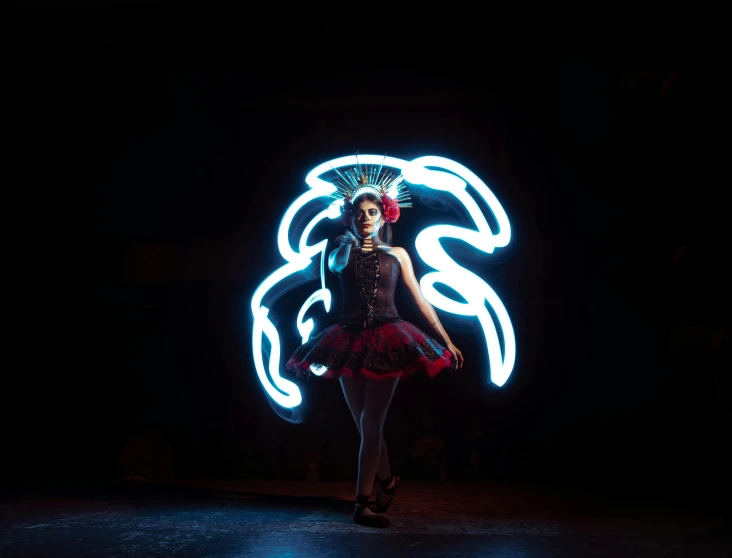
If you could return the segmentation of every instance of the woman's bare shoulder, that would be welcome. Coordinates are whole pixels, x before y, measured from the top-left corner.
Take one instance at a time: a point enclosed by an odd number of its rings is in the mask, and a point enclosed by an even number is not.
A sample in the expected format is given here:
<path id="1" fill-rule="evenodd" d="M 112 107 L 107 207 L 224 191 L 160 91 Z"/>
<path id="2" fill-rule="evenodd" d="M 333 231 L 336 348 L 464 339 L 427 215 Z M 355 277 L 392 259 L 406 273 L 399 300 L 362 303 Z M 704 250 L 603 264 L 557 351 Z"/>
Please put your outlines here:
<path id="1" fill-rule="evenodd" d="M 409 260 L 409 256 L 407 252 L 404 248 L 397 246 L 384 246 L 382 249 L 387 253 L 394 257 L 402 264 Z"/>

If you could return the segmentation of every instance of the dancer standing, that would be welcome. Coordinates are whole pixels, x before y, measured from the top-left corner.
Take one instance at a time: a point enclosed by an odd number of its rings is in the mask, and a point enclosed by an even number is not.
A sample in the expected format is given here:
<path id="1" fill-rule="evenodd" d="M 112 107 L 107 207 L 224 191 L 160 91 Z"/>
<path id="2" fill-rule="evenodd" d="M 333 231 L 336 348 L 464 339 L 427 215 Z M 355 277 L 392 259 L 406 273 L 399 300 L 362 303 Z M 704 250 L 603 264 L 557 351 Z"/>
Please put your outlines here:
<path id="1" fill-rule="evenodd" d="M 328 256 L 329 269 L 339 276 L 343 298 L 343 311 L 339 323 L 329 327 L 298 348 L 287 363 L 287 367 L 299 376 L 310 375 L 311 366 L 328 368 L 321 377 L 339 378 L 346 401 L 356 423 L 361 439 L 358 462 L 357 494 L 354 521 L 359 524 L 376 527 L 387 527 L 390 523 L 388 517 L 373 512 L 367 505 L 375 477 L 379 479 L 381 487 L 374 506 L 378 512 L 387 512 L 400 480 L 391 473 L 386 445 L 382 436 L 386 415 L 398 382 L 421 370 L 431 377 L 450 367 L 461 368 L 464 362 L 462 354 L 452 343 L 432 306 L 423 296 L 408 254 L 403 248 L 391 246 L 391 225 L 399 219 L 400 207 L 409 207 L 408 197 L 401 179 L 374 167 L 363 168 L 359 166 L 338 174 L 336 197 L 343 199 L 342 220 L 348 230 L 336 239 L 337 247 Z M 436 339 L 399 316 L 394 300 L 396 287 L 400 277 L 426 322 L 434 332 Z"/>

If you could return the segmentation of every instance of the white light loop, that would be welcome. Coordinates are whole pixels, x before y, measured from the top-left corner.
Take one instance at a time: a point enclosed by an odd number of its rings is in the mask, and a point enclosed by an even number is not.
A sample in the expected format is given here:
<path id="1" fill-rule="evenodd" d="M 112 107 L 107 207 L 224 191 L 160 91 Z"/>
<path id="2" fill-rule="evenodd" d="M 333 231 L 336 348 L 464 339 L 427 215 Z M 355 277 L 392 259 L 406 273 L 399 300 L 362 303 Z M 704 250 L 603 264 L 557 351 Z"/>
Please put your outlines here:
<path id="1" fill-rule="evenodd" d="M 434 306 L 452 314 L 475 317 L 482 327 L 488 350 L 490 381 L 499 386 L 505 385 L 515 364 L 516 351 L 514 331 L 505 307 L 495 292 L 478 276 L 462 267 L 447 254 L 439 241 L 443 238 L 459 239 L 488 254 L 510 242 L 511 230 L 507 215 L 489 187 L 466 167 L 449 159 L 432 156 L 421 157 L 411 161 L 380 155 L 353 155 L 328 161 L 311 170 L 304 179 L 310 189 L 297 198 L 286 211 L 278 229 L 277 240 L 279 252 L 287 263 L 268 276 L 255 290 L 251 302 L 253 321 L 252 347 L 256 372 L 267 394 L 280 406 L 290 409 L 301 404 L 302 396 L 296 384 L 280 376 L 280 345 L 278 332 L 268 315 L 269 309 L 261 305 L 268 293 L 288 277 L 307 268 L 317 254 L 321 253 L 320 288 L 309 296 L 297 314 L 296 326 L 304 344 L 316 328 L 312 318 L 305 319 L 305 314 L 314 305 L 322 301 L 326 313 L 331 310 L 332 294 L 325 286 L 325 254 L 327 239 L 308 246 L 308 237 L 321 220 L 339 218 L 342 201 L 332 202 L 303 228 L 296 252 L 289 243 L 290 228 L 296 216 L 310 203 L 327 198 L 336 190 L 335 186 L 320 177 L 336 168 L 378 164 L 400 170 L 405 181 L 455 196 L 470 217 L 476 229 L 470 229 L 449 225 L 435 225 L 422 230 L 415 241 L 416 252 L 425 264 L 436 270 L 425 275 L 420 282 L 424 295 Z M 498 224 L 498 231 L 494 234 L 480 208 L 468 191 L 468 186 L 472 187 L 489 207 Z M 435 283 L 447 285 L 463 297 L 464 302 L 454 300 L 436 291 Z M 267 368 L 264 361 L 263 344 L 265 336 L 270 343 L 270 351 Z M 503 352 L 497 327 L 485 303 L 494 311 L 503 341 Z M 324 374 L 328 367 L 313 365 L 310 370 L 317 375 Z"/>
<path id="2" fill-rule="evenodd" d="M 494 291 L 481 278 L 460 266 L 446 253 L 440 242 L 443 237 L 461 240 L 486 253 L 492 253 L 496 247 L 504 247 L 510 242 L 510 224 L 503 208 L 485 183 L 467 168 L 449 159 L 429 156 L 413 160 L 405 172 L 405 178 L 411 182 L 451 194 L 459 201 L 468 213 L 477 230 L 473 230 L 449 225 L 434 225 L 420 232 L 416 239 L 415 244 L 419 257 L 429 266 L 439 271 L 426 274 L 420 282 L 425 297 L 435 306 L 453 314 L 476 316 L 484 332 L 489 360 L 489 380 L 499 387 L 506 383 L 514 367 L 516 354 L 515 336 L 512 324 L 505 307 Z M 477 203 L 465 189 L 468 184 L 473 187 L 488 205 L 498 224 L 498 232 L 494 234 Z M 465 303 L 453 300 L 438 292 L 433 286 L 438 282 L 451 287 L 465 299 Z M 486 301 L 493 310 L 499 323 L 504 343 L 504 349 L 502 354 L 497 328 L 485 305 Z M 450 173 L 425 168 L 436 167 L 450 171 Z"/>
<path id="3" fill-rule="evenodd" d="M 268 317 L 268 309 L 261 304 L 269 291 L 289 276 L 306 268 L 312 263 L 312 258 L 319 252 L 323 255 L 327 246 L 327 239 L 311 246 L 307 244 L 308 236 L 319 222 L 326 218 L 333 218 L 339 214 L 331 207 L 317 214 L 304 229 L 299 242 L 299 252 L 295 252 L 290 245 L 289 240 L 290 227 L 295 216 L 308 203 L 321 197 L 328 196 L 336 188 L 326 183 L 303 194 L 287 209 L 280 225 L 277 239 L 280 253 L 288 262 L 264 280 L 254 292 L 251 303 L 253 322 L 252 346 L 255 368 L 259 379 L 268 395 L 279 405 L 286 408 L 298 407 L 303 400 L 300 391 L 295 383 L 280 376 L 280 348 L 279 333 Z M 323 302 L 326 312 L 330 312 L 331 294 L 325 287 L 325 279 L 321 256 L 321 288 L 308 298 L 298 314 L 297 325 L 302 337 L 306 341 L 315 326 L 312 319 L 304 320 L 304 314 L 314 303 Z M 265 370 L 263 354 L 263 342 L 265 335 L 270 344 L 269 365 L 269 376 Z"/>

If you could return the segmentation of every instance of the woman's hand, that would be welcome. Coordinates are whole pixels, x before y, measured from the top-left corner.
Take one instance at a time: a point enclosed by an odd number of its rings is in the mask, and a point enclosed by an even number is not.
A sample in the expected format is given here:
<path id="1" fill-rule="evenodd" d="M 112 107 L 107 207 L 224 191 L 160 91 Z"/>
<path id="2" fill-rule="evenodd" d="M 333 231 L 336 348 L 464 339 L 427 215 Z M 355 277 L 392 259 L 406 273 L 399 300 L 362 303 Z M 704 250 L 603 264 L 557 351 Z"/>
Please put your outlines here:
<path id="1" fill-rule="evenodd" d="M 462 368 L 464 364 L 464 358 L 460 350 L 451 343 L 449 343 L 447 347 L 448 351 L 452 354 L 453 360 L 453 364 L 454 368 Z"/>
<path id="2" fill-rule="evenodd" d="M 348 244 L 357 247 L 359 246 L 359 240 L 351 231 L 347 229 L 343 234 L 335 238 L 335 243 L 339 245 L 344 245 Z"/>
<path id="3" fill-rule="evenodd" d="M 347 266 L 350 254 L 352 248 L 358 248 L 359 245 L 358 240 L 350 231 L 346 230 L 343 234 L 335 238 L 334 241 L 338 247 L 331 251 L 328 257 L 328 266 L 331 272 L 338 274 Z"/>

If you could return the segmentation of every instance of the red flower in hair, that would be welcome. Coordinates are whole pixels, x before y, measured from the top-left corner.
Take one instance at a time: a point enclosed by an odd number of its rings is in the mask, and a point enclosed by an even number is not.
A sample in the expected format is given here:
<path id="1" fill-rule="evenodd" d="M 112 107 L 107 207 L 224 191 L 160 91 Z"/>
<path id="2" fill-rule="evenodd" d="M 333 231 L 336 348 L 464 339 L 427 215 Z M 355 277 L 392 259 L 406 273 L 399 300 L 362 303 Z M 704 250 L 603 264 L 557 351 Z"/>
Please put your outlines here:
<path id="1" fill-rule="evenodd" d="M 400 209 L 397 200 L 393 199 L 386 195 L 382 195 L 382 203 L 384 207 L 384 218 L 386 222 L 390 224 L 395 222 L 399 219 L 400 215 Z"/>

